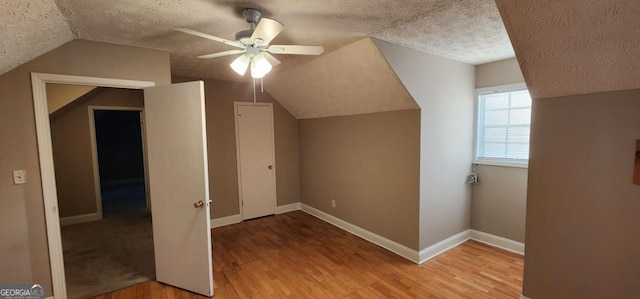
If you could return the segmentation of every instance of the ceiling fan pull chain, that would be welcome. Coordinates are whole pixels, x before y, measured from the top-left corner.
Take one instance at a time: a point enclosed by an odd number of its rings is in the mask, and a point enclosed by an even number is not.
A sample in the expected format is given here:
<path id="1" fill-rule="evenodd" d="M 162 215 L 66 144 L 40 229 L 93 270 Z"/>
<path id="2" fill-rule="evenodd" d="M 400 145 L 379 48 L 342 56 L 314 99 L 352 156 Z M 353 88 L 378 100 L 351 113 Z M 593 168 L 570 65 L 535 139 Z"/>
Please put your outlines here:
<path id="1" fill-rule="evenodd" d="M 254 78 L 252 78 L 253 84 L 253 98 L 255 104 L 256 102 L 256 79 Z"/>
<path id="2" fill-rule="evenodd" d="M 260 78 L 261 82 L 260 84 L 261 86 L 261 93 L 264 93 L 264 77 Z"/>

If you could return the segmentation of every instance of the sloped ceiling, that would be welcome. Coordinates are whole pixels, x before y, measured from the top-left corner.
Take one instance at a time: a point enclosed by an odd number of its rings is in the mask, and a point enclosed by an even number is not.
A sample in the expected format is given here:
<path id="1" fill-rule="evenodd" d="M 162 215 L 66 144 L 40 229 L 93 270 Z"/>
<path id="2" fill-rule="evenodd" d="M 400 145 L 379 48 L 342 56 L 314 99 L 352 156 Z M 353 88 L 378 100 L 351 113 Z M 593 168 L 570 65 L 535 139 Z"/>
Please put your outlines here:
<path id="1" fill-rule="evenodd" d="M 97 87 L 91 86 L 75 85 L 59 84 L 47 83 L 46 85 L 47 101 L 48 113 L 51 114 L 55 112 L 69 104 L 84 95 L 90 92 Z"/>
<path id="2" fill-rule="evenodd" d="M 640 88 L 640 3 L 636 0 L 596 0 L 574 1 L 540 0 L 528 1 L 496 0 L 514 46 L 524 77 L 534 98 L 544 98 L 568 95 Z"/>
<path id="3" fill-rule="evenodd" d="M 467 63 L 478 64 L 513 57 L 513 51 L 493 0 L 381 0 L 377 1 L 361 0 L 348 1 L 338 0 L 316 1 L 282 0 L 258 1 L 232 0 L 120 0 L 116 1 L 89 0 L 4 0 L 0 2 L 1 49 L 0 74 L 74 38 L 164 50 L 171 53 L 172 72 L 176 75 L 242 81 L 247 80 L 249 76 L 239 77 L 228 66 L 233 57 L 204 60 L 194 58 L 199 55 L 228 50 L 228 46 L 174 31 L 172 27 L 186 27 L 233 40 L 236 31 L 248 29 L 248 25 L 241 16 L 241 9 L 247 7 L 260 8 L 265 16 L 282 22 L 287 28 L 272 42 L 276 44 L 295 44 L 324 45 L 327 53 L 368 36 L 374 37 Z M 274 69 L 274 74 L 318 58 L 305 56 L 279 55 L 283 63 Z"/>
<path id="4" fill-rule="evenodd" d="M 68 23 L 54 2 L 50 0 L 23 1 L 17 0 L 2 0 L 0 4 L 0 75 L 46 52 L 74 39 L 73 35 Z"/>
<path id="5" fill-rule="evenodd" d="M 317 118 L 322 117 L 359 114 L 410 109 L 420 109 L 370 38 L 366 38 L 322 56 L 308 63 L 283 73 L 278 76 L 277 80 L 267 81 L 267 91 L 293 114 L 297 119 Z"/>

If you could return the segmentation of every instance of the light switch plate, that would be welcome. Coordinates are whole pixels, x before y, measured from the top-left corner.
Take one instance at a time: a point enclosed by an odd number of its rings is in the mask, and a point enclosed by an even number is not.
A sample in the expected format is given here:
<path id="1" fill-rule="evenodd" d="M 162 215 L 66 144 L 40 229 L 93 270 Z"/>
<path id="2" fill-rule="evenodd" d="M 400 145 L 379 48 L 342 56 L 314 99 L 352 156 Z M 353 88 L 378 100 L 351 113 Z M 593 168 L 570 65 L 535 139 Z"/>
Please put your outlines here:
<path id="1" fill-rule="evenodd" d="M 14 170 L 13 172 L 13 176 L 14 184 L 25 184 L 26 182 L 26 170 Z"/>

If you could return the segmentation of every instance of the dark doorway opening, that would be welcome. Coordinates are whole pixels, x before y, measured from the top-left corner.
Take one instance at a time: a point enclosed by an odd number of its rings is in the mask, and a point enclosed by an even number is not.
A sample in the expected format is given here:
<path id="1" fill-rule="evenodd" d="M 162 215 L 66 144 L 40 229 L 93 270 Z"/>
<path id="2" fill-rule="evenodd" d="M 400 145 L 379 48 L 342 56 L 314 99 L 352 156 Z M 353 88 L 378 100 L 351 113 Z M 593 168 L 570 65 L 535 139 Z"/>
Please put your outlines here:
<path id="1" fill-rule="evenodd" d="M 103 217 L 107 218 L 116 216 L 137 215 L 147 213 L 149 209 L 146 193 L 144 151 L 140 111 L 106 110 L 94 110 L 95 127 L 101 191 Z"/>

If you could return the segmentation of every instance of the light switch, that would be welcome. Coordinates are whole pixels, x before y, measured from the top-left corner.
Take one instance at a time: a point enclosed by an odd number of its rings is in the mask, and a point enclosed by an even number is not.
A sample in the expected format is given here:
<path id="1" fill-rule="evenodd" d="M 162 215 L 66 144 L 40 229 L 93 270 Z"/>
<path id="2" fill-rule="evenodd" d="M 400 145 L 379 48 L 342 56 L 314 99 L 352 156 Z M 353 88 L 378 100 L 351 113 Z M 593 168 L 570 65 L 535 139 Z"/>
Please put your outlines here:
<path id="1" fill-rule="evenodd" d="M 26 182 L 26 170 L 14 170 L 13 173 L 14 184 L 25 184 Z"/>

